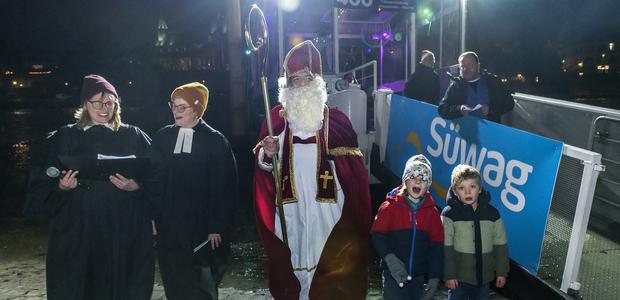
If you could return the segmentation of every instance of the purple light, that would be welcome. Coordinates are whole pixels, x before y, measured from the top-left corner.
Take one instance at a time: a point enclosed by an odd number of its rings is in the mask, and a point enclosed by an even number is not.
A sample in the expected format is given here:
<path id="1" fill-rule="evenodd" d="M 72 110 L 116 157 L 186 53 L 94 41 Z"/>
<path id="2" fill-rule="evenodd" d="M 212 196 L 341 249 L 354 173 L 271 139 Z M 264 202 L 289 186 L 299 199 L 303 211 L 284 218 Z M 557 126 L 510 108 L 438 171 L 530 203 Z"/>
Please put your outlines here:
<path id="1" fill-rule="evenodd" d="M 392 40 L 392 38 L 391 34 L 387 33 L 388 32 L 384 32 L 380 34 L 373 34 L 371 37 L 372 40 L 378 40 L 376 41 L 383 40 Z"/>

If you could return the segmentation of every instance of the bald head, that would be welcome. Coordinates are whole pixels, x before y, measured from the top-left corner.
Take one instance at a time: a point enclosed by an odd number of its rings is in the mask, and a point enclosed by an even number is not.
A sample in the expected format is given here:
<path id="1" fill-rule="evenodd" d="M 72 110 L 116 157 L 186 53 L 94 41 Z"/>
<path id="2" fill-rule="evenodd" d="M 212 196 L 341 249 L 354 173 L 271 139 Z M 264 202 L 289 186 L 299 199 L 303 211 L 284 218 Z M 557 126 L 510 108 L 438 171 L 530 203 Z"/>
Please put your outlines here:
<path id="1" fill-rule="evenodd" d="M 435 58 L 434 53 L 428 50 L 424 50 L 421 54 L 420 64 L 430 68 L 433 68 L 435 63 Z"/>
<path id="2" fill-rule="evenodd" d="M 469 81 L 478 79 L 480 76 L 480 65 L 478 57 L 476 53 L 471 51 L 469 51 L 461 54 L 458 59 L 460 72 L 461 77 L 465 80 Z"/>

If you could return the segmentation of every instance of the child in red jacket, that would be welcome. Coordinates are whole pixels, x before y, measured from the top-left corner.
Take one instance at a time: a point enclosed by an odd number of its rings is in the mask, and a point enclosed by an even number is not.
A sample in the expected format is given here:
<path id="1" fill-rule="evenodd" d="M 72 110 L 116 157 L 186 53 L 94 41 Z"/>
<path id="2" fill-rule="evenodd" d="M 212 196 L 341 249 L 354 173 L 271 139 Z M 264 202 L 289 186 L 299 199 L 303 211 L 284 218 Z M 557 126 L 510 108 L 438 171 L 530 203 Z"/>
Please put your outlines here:
<path id="1" fill-rule="evenodd" d="M 436 291 L 443 269 L 443 246 L 444 234 L 439 212 L 433 199 L 428 190 L 431 185 L 432 177 L 431 165 L 427 158 L 421 154 L 412 157 L 407 161 L 402 178 L 402 184 L 387 194 L 386 200 L 380 207 L 371 230 L 371 238 L 376 251 L 382 259 L 383 279 L 383 292 L 385 300 L 398 299 L 431 299 Z M 424 277 L 429 278 L 426 291 L 424 289 Z"/>

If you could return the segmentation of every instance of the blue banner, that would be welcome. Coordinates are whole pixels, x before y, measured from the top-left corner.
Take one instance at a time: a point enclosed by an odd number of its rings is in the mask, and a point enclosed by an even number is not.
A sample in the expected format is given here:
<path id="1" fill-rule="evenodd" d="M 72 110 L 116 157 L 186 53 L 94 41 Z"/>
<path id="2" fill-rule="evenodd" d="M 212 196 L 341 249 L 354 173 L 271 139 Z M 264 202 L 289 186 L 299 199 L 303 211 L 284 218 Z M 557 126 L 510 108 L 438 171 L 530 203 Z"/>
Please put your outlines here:
<path id="1" fill-rule="evenodd" d="M 386 150 L 386 163 L 390 170 L 400 177 L 404 169 L 405 163 L 410 156 L 420 153 L 425 155 L 432 163 L 433 181 L 430 191 L 439 206 L 445 206 L 445 198 L 450 187 L 450 178 L 453 168 L 459 164 L 470 164 L 480 171 L 484 188 L 491 192 L 491 204 L 499 210 L 506 227 L 510 255 L 512 259 L 534 274 L 538 272 L 546 223 L 563 146 L 560 142 L 499 124 L 469 116 L 453 120 L 447 120 L 440 117 L 435 106 L 393 94 L 391 100 L 391 107 Z"/>

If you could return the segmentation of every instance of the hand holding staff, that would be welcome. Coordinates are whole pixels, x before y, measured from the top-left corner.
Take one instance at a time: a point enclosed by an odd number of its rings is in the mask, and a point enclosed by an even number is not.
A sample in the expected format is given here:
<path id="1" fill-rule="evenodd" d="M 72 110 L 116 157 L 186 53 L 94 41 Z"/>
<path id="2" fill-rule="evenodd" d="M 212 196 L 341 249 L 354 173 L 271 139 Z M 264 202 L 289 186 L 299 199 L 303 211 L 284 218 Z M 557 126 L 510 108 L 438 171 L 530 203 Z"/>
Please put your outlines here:
<path id="1" fill-rule="evenodd" d="M 249 49 L 258 55 L 260 62 L 261 82 L 268 133 L 270 137 L 274 136 L 271 117 L 268 91 L 267 78 L 265 74 L 265 69 L 267 61 L 268 43 L 267 25 L 265 17 L 261 9 L 254 3 L 250 8 L 247 21 L 245 25 L 244 32 L 246 43 Z M 276 201 L 284 243 L 288 246 L 288 240 L 284 213 L 284 209 L 281 197 L 280 174 L 277 151 L 272 157 L 273 172 L 276 190 Z M 257 29 L 251 32 L 252 27 Z M 258 50 L 263 49 L 262 52 Z"/>

